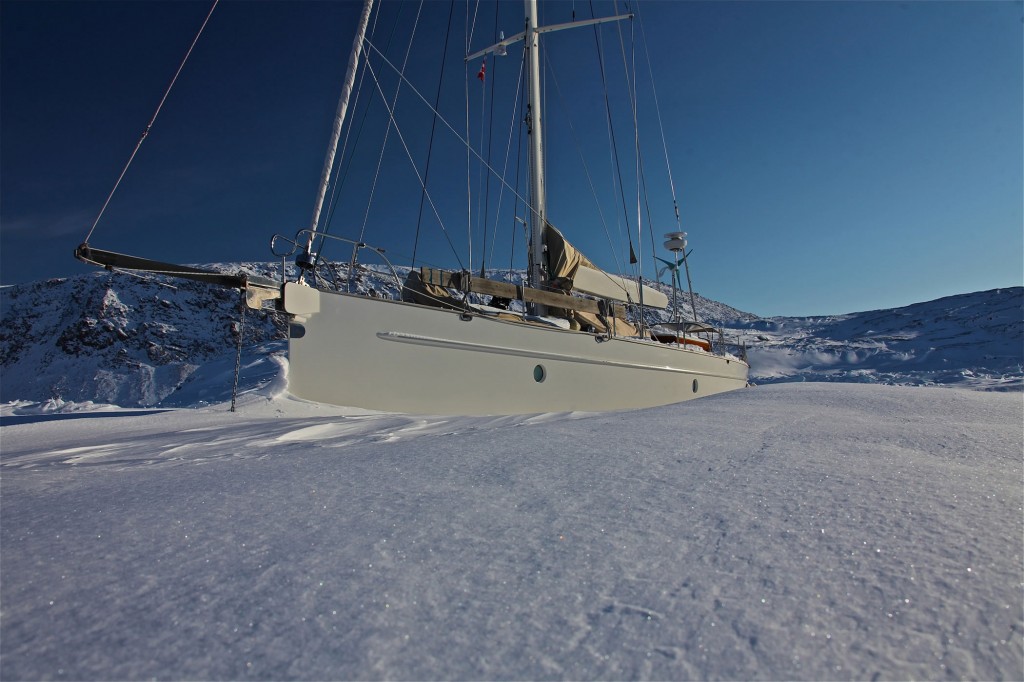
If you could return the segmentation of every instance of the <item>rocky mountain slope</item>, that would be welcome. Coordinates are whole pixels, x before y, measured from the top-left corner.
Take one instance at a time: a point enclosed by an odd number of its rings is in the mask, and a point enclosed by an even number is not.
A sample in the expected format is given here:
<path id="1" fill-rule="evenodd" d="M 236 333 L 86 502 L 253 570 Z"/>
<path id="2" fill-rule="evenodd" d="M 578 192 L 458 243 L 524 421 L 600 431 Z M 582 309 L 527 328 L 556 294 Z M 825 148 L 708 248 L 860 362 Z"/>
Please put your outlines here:
<path id="1" fill-rule="evenodd" d="M 0 292 L 0 400 L 94 402 L 131 406 L 157 405 L 188 381 L 203 364 L 230 358 L 233 370 L 241 318 L 239 292 L 190 281 L 97 273 L 6 287 Z M 248 348 L 286 339 L 284 321 L 269 311 L 248 311 L 241 326 L 243 347 Z"/>

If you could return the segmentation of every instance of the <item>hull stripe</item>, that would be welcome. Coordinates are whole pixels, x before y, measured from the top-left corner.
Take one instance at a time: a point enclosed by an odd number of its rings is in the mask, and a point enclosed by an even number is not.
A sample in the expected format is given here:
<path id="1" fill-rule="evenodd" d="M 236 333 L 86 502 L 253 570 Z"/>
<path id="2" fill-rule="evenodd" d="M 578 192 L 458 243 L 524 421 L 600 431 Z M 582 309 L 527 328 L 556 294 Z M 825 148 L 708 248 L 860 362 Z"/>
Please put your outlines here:
<path id="1" fill-rule="evenodd" d="M 468 342 L 391 331 L 377 332 L 376 337 L 387 341 L 467 351 L 490 353 L 556 361 L 570 362 L 622 368 L 669 372 L 690 375 L 740 380 L 734 375 L 687 369 L 683 369 L 665 365 L 654 365 L 593 358 L 540 351 Z M 713 361 L 726 362 L 723 358 L 716 356 L 706 358 Z M 687 355 L 691 358 L 697 352 L 689 351 Z"/>

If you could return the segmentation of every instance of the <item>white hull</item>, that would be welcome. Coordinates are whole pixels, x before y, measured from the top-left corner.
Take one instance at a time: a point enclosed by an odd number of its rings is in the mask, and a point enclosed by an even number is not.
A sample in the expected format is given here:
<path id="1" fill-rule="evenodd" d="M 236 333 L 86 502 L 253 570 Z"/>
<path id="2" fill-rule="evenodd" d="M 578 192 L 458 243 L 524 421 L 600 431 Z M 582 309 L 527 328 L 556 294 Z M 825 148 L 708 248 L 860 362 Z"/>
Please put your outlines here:
<path id="1" fill-rule="evenodd" d="M 749 367 L 735 358 L 642 341 L 617 338 L 607 340 L 590 334 L 501 320 L 479 314 L 462 320 L 459 312 L 361 296 L 325 292 L 289 283 L 284 292 L 284 309 L 296 315 L 289 345 L 289 390 L 295 397 L 326 403 L 387 411 L 428 414 L 490 415 L 575 411 L 608 411 L 668 404 L 745 387 Z"/>

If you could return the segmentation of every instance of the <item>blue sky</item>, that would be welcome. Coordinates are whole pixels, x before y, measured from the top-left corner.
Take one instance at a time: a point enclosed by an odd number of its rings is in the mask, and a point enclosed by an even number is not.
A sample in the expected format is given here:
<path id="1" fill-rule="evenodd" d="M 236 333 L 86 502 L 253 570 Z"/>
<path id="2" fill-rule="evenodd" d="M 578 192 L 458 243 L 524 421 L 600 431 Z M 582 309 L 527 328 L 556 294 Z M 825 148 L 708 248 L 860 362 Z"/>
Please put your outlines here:
<path id="1" fill-rule="evenodd" d="M 736 307 L 763 315 L 832 314 L 898 306 L 947 295 L 1024 283 L 1022 5 L 1014 2 L 656 2 L 640 5 L 683 222 L 690 239 L 695 290 Z M 336 2 L 225 2 L 217 11 L 91 242 L 94 246 L 176 262 L 270 260 L 268 241 L 273 233 L 291 234 L 307 225 L 359 4 Z M 4 2 L 0 13 L 0 282 L 8 284 L 89 271 L 72 259 L 208 9 L 206 2 Z M 591 29 L 553 33 L 547 41 L 549 71 L 547 111 L 550 219 L 602 266 L 615 270 L 629 249 L 619 242 L 623 219 L 612 175 Z M 392 133 L 365 238 L 398 256 L 409 253 L 419 199 L 405 154 Z M 640 95 L 641 144 L 656 239 L 675 227 L 654 110 L 645 94 Z M 424 4 L 408 77 L 432 100 L 449 4 L 435 0 Z M 361 228 L 367 201 L 355 198 L 373 174 L 378 154 L 369 143 L 357 149 L 331 232 L 355 237 Z M 467 205 L 465 152 L 437 146 L 431 172 L 431 190 L 446 209 Z M 431 220 L 425 220 L 419 258 L 442 266 L 469 265 L 464 209 L 445 223 L 455 254 Z M 392 24 L 399 27 L 389 55 L 400 61 L 418 5 L 386 3 L 374 41 L 383 50 Z M 445 81 L 441 109 L 464 129 L 464 72 Z M 634 163 L 623 97 L 612 93 L 621 162 L 628 178 Z M 511 91 L 518 66 L 517 49 L 489 66 L 498 91 Z M 555 2 L 543 10 L 550 23 L 590 15 L 588 2 Z M 502 159 L 512 111 L 495 106 L 492 159 Z M 425 156 L 429 116 L 403 130 L 419 164 Z M 521 3 L 501 2 L 497 27 L 510 35 L 521 28 Z M 510 213 L 495 227 L 500 243 L 488 265 L 508 264 L 507 240 L 515 230 Z M 486 46 L 496 23 L 493 5 L 481 8 L 472 47 Z M 465 5 L 458 5 L 449 56 L 456 64 L 465 42 Z M 584 177 L 574 129 L 601 200 L 595 201 Z M 479 267 L 483 230 L 473 224 L 473 264 Z M 607 48 L 618 51 L 618 27 L 600 32 Z M 468 73 L 474 104 L 481 97 L 475 62 Z M 411 99 L 400 101 L 400 124 L 419 106 Z M 648 267 L 651 251 L 646 223 L 639 248 Z M 469 138 L 479 146 L 481 120 L 475 112 Z M 369 109 L 368 125 L 387 120 L 380 106 Z M 492 181 L 487 201 L 493 214 L 499 186 Z M 621 85 L 621 68 L 608 67 L 612 85 Z M 569 129 L 563 110 L 583 110 Z M 382 69 L 383 88 L 390 94 L 395 80 Z M 611 13 L 610 3 L 600 2 L 597 14 Z M 484 192 L 470 202 L 479 211 Z"/>

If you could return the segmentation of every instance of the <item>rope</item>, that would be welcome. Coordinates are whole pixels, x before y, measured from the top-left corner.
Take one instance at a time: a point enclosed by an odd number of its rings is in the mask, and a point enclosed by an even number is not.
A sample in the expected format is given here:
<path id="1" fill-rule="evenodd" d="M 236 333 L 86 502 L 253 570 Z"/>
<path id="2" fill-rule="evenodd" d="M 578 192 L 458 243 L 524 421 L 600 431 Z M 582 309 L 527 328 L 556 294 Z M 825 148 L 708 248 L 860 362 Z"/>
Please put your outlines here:
<path id="1" fill-rule="evenodd" d="M 215 0 L 210 10 L 197 33 L 159 103 L 152 117 L 143 132 L 134 150 L 128 160 L 85 238 L 84 243 L 88 243 L 113 196 L 144 141 L 147 137 L 168 96 L 190 55 L 219 1 Z"/>
<path id="2" fill-rule="evenodd" d="M 240 303 L 240 316 L 237 339 L 237 346 L 231 404 L 230 410 L 232 413 L 236 411 L 236 402 L 240 371 L 240 365 L 243 341 L 245 313 L 246 313 L 245 293 L 242 289 Z"/>

